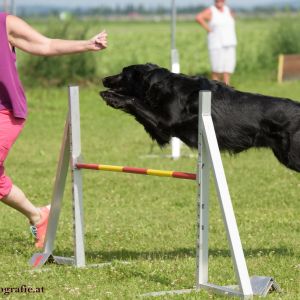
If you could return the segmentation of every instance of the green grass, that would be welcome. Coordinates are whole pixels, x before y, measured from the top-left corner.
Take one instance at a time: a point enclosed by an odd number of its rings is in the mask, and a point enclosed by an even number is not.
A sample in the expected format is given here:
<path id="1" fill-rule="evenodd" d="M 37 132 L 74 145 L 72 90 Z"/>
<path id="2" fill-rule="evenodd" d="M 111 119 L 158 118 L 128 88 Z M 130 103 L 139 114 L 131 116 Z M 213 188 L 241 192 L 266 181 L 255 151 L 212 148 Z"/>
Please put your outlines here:
<path id="1" fill-rule="evenodd" d="M 53 265 L 46 266 L 43 272 L 32 272 L 27 262 L 35 251 L 29 234 L 27 221 L 10 208 L 1 205 L 1 239 L 0 258 L 1 272 L 0 277 L 1 287 L 17 287 L 23 284 L 34 287 L 44 287 L 45 293 L 33 295 L 11 294 L 7 299 L 20 299 L 27 296 L 38 299 L 136 299 L 140 294 L 153 291 L 189 288 L 194 285 L 195 261 L 195 249 L 196 187 L 194 182 L 173 179 L 84 171 L 84 196 L 86 251 L 87 263 L 113 262 L 112 266 L 99 269 L 78 269 Z M 222 155 L 236 216 L 250 274 L 273 276 L 283 289 L 283 294 L 271 294 L 268 299 L 300 300 L 299 205 L 300 175 L 281 166 L 269 150 L 252 150 L 237 156 Z M 52 88 L 47 90 L 36 88 L 27 90 L 30 114 L 23 133 L 12 150 L 6 165 L 8 173 L 36 205 L 44 205 L 50 201 L 67 108 L 67 89 Z M 108 107 L 99 99 L 97 86 L 80 89 L 81 107 L 82 148 L 85 162 L 125 165 L 195 172 L 197 158 L 183 158 L 177 161 L 164 158 L 144 158 L 150 149 L 151 141 L 141 126 L 130 117 Z M 213 185 L 211 183 L 210 240 L 210 263 L 209 282 L 225 285 L 235 283 L 234 275 L 220 212 Z M 280 85 L 266 80 L 242 79 L 235 77 L 234 85 L 239 89 L 299 99 L 300 92 L 299 81 Z M 55 255 L 72 255 L 72 229 L 70 179 L 68 178 L 63 207 L 59 225 Z M 201 290 L 201 293 L 175 297 L 171 299 L 224 299 Z M 169 148 L 161 150 L 155 145 L 154 154 L 169 153 Z M 186 154 L 197 153 L 184 148 Z M 124 266 L 121 261 L 131 262 Z"/>

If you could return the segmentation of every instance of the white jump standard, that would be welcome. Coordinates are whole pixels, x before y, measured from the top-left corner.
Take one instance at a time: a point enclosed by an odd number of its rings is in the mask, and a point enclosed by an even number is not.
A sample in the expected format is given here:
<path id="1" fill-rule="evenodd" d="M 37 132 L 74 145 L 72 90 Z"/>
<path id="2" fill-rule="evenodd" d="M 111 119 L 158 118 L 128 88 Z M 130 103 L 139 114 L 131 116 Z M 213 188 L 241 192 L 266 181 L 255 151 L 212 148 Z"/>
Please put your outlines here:
<path id="1" fill-rule="evenodd" d="M 201 91 L 199 98 L 199 112 L 198 161 L 197 175 L 188 173 L 113 166 L 106 166 L 101 170 L 122 172 L 124 168 L 131 173 L 197 180 L 198 191 L 197 196 L 197 228 L 196 251 L 196 282 L 194 288 L 174 291 L 168 291 L 148 293 L 142 296 L 158 296 L 172 294 L 183 294 L 197 291 L 204 289 L 227 295 L 240 297 L 242 299 L 252 299 L 253 295 L 265 296 L 271 290 L 279 290 L 278 286 L 271 277 L 254 276 L 250 278 L 248 272 L 246 263 L 229 192 L 224 171 L 211 116 L 211 91 Z M 33 267 L 41 267 L 47 262 L 72 265 L 82 267 L 86 267 L 84 241 L 83 194 L 81 171 L 86 166 L 91 169 L 101 169 L 100 165 L 83 164 L 81 159 L 80 124 L 79 99 L 79 87 L 69 87 L 69 112 L 67 116 L 54 187 L 48 226 L 43 253 L 37 253 L 32 256 L 30 263 Z M 212 168 L 223 219 L 229 244 L 238 286 L 219 286 L 208 282 L 208 233 L 209 223 L 208 219 L 209 207 L 209 175 Z M 59 217 L 61 210 L 64 190 L 69 164 L 71 169 L 72 176 L 74 241 L 74 257 L 62 257 L 53 255 L 54 245 Z"/>

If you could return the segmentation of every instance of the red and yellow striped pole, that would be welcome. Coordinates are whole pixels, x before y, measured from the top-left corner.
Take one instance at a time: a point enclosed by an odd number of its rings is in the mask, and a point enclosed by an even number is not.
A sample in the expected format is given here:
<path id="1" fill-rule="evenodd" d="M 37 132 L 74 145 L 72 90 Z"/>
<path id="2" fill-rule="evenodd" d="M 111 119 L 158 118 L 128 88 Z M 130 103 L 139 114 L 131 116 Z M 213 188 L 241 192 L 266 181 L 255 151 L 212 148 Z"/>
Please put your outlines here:
<path id="1" fill-rule="evenodd" d="M 165 177 L 170 177 L 182 179 L 196 180 L 196 174 L 190 173 L 173 171 L 159 170 L 140 168 L 124 166 L 104 165 L 91 164 L 77 163 L 76 166 L 77 169 L 84 169 L 99 170 L 103 171 L 120 172 L 130 173 L 144 175 L 158 176 Z"/>

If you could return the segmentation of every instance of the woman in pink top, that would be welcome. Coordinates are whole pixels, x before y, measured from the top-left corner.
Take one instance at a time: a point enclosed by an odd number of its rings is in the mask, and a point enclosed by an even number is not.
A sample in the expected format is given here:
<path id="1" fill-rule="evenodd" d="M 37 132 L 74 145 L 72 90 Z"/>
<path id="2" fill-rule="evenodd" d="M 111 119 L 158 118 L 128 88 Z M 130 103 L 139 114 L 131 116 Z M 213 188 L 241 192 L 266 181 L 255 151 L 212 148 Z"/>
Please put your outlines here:
<path id="1" fill-rule="evenodd" d="M 91 51 L 99 51 L 107 47 L 107 35 L 104 30 L 89 40 L 69 40 L 51 39 L 44 36 L 38 32 L 21 19 L 15 16 L 0 12 L 0 114 L 0 200 L 9 206 L 14 208 L 23 214 L 28 218 L 31 225 L 31 231 L 36 239 L 36 247 L 42 248 L 43 246 L 48 220 L 49 210 L 49 206 L 38 208 L 33 205 L 19 188 L 13 184 L 11 180 L 4 172 L 4 163 L 11 147 L 20 133 L 24 125 L 27 114 L 27 105 L 24 91 L 17 72 L 15 48 L 34 55 L 49 56 L 61 55 Z"/>
<path id="2" fill-rule="evenodd" d="M 226 84 L 230 84 L 230 75 L 234 72 L 236 61 L 236 50 L 237 40 L 235 30 L 235 20 L 229 7 L 225 5 L 225 0 L 215 0 L 215 4 L 201 12 L 196 16 L 196 20 L 208 33 L 208 47 L 212 73 L 212 79 L 217 80 L 223 80 Z"/>

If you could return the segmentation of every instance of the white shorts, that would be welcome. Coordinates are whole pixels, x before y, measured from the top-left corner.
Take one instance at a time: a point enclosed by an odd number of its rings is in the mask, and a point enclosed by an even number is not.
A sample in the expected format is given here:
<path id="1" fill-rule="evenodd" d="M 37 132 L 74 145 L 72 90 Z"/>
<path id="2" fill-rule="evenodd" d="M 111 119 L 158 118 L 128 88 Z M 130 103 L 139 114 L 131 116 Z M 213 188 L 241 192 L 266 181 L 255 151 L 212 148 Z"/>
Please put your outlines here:
<path id="1" fill-rule="evenodd" d="M 233 73 L 235 69 L 236 63 L 236 47 L 234 46 L 230 46 L 228 47 L 224 47 L 216 49 L 209 49 L 209 54 L 212 72 L 217 73 Z"/>

